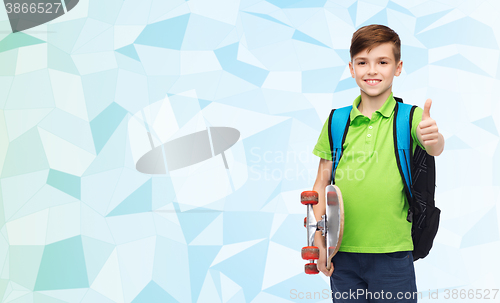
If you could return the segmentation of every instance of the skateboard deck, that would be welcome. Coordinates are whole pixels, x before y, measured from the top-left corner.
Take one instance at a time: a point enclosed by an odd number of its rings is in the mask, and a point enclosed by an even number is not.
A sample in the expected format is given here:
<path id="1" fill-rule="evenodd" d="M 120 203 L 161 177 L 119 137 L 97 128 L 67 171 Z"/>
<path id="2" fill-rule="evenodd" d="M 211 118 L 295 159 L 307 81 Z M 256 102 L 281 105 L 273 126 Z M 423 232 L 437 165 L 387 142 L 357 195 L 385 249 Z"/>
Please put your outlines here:
<path id="1" fill-rule="evenodd" d="M 302 258 L 310 261 L 305 266 L 305 272 L 308 274 L 315 274 L 319 273 L 313 260 L 318 260 L 319 256 L 319 250 L 317 246 L 314 246 L 314 238 L 316 230 L 321 230 L 325 240 L 325 246 L 327 249 L 327 270 L 331 270 L 331 260 L 338 251 L 341 244 L 344 227 L 344 210 L 342 196 L 339 188 L 334 185 L 328 185 L 325 189 L 325 214 L 319 222 L 316 221 L 312 207 L 318 203 L 318 193 L 314 191 L 306 191 L 301 194 L 301 203 L 307 206 L 307 215 L 304 219 L 304 225 L 307 230 L 307 242 L 308 246 L 302 248 Z"/>
<path id="2" fill-rule="evenodd" d="M 334 185 L 328 185 L 325 190 L 326 200 L 326 229 L 325 238 L 328 258 L 327 259 L 327 270 L 330 270 L 331 266 L 331 260 L 338 251 L 341 244 L 344 227 L 344 210 L 342 196 L 339 188 Z"/>

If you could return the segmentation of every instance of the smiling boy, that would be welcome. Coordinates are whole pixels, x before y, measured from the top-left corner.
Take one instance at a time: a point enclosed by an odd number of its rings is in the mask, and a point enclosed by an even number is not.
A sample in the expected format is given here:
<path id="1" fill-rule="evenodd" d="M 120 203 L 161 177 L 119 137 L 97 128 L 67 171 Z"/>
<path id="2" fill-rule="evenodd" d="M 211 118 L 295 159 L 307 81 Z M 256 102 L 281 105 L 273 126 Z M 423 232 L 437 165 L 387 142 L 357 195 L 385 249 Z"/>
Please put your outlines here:
<path id="1" fill-rule="evenodd" d="M 350 116 L 350 123 L 343 147 L 344 151 L 335 174 L 335 183 L 342 191 L 345 215 L 343 240 L 338 252 L 332 260 L 333 265 L 331 271 L 326 271 L 326 250 L 321 232 L 316 232 L 314 243 L 320 248 L 320 257 L 318 261 L 318 270 L 330 277 L 333 302 L 416 302 L 416 281 L 412 255 L 413 245 L 411 234 L 411 224 L 405 219 L 409 206 L 405 196 L 403 182 L 399 173 L 394 152 L 393 131 L 394 110 L 396 103 L 392 93 L 393 78 L 401 74 L 403 63 L 400 59 L 401 43 L 398 34 L 384 25 L 370 25 L 358 29 L 353 35 L 350 48 L 351 60 L 349 64 L 350 72 L 360 89 L 360 95 L 354 101 Z M 438 131 L 436 123 L 430 116 L 431 99 L 427 99 L 424 109 L 416 108 L 412 119 L 411 136 L 414 147 L 418 145 L 430 155 L 437 156 L 444 150 L 444 138 Z M 329 184 L 332 173 L 332 152 L 330 147 L 328 131 L 330 126 L 328 119 L 325 123 L 313 153 L 321 158 L 316 181 L 313 188 L 319 195 L 319 202 L 314 208 L 315 217 L 318 221 L 325 212 L 325 187 Z M 351 293 L 363 294 L 354 296 L 346 295 Z"/>

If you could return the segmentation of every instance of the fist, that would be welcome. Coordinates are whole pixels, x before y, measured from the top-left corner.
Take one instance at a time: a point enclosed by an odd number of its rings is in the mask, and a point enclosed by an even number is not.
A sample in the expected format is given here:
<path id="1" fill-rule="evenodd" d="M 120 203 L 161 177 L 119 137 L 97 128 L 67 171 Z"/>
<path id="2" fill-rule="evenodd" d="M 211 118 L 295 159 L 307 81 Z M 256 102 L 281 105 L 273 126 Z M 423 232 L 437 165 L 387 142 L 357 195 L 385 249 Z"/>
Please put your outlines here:
<path id="1" fill-rule="evenodd" d="M 424 147 L 430 147 L 436 145 L 438 142 L 439 134 L 437 125 L 434 119 L 430 118 L 430 110 L 432 102 L 432 99 L 427 99 L 425 103 L 423 112 L 422 119 L 417 128 L 417 136 Z"/>

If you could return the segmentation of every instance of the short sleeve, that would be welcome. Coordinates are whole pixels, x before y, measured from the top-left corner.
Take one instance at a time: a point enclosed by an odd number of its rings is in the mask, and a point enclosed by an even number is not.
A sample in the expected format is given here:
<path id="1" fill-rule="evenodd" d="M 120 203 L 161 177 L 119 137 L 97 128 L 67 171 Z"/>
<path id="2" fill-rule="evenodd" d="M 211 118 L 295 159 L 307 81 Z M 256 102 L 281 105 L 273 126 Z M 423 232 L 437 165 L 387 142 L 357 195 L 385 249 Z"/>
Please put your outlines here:
<path id="1" fill-rule="evenodd" d="M 314 148 L 313 153 L 315 155 L 326 160 L 332 160 L 331 149 L 330 151 L 329 133 L 328 135 L 329 127 L 329 117 L 328 117 L 325 122 L 319 137 L 317 143 Z"/>
<path id="2" fill-rule="evenodd" d="M 425 149 L 425 148 L 418 139 L 417 134 L 417 127 L 421 121 L 423 112 L 423 109 L 419 107 L 416 107 L 414 111 L 412 123 L 411 135 L 413 140 L 413 146 L 417 147 L 416 146 L 415 143 L 419 145 L 424 151 Z"/>

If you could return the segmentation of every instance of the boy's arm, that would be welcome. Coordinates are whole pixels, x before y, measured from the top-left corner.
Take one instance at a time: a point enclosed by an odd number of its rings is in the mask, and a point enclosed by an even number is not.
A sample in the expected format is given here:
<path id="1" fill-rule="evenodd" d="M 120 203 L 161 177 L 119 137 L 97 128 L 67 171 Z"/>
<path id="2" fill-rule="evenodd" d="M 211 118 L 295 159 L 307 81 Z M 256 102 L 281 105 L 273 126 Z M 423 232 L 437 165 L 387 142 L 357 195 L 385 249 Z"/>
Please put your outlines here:
<path id="1" fill-rule="evenodd" d="M 432 156 L 439 156 L 444 149 L 444 138 L 441 133 L 438 132 L 438 128 L 436 122 L 430 116 L 430 108 L 432 103 L 432 99 L 427 99 L 426 103 L 425 103 L 421 121 L 418 125 L 417 130 L 417 137 L 420 143 L 424 146 L 427 153 Z"/>
<path id="2" fill-rule="evenodd" d="M 318 172 L 316 180 L 312 189 L 318 193 L 318 204 L 313 206 L 314 215 L 317 222 L 321 220 L 321 216 L 325 214 L 326 209 L 325 194 L 325 187 L 330 184 L 330 180 L 332 173 L 332 161 L 326 160 L 321 158 L 319 164 Z M 330 276 L 333 270 L 333 264 L 330 271 L 326 270 L 326 254 L 325 239 L 320 230 L 315 232 L 314 245 L 319 248 L 320 256 L 317 265 L 319 271 L 323 272 L 326 276 Z"/>

